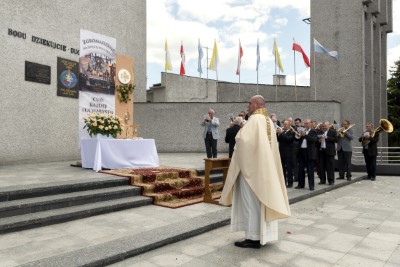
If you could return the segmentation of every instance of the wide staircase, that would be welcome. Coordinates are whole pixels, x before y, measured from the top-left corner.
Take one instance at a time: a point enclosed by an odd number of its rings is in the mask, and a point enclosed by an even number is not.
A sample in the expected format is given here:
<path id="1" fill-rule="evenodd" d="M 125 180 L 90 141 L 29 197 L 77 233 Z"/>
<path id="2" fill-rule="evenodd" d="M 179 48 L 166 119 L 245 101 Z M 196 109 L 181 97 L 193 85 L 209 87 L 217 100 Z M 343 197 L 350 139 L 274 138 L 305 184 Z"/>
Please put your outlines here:
<path id="1" fill-rule="evenodd" d="M 152 200 L 151 198 L 140 196 L 140 188 L 129 185 L 129 179 L 121 177 L 111 177 L 107 178 L 103 178 L 65 182 L 31 185 L 28 187 L 0 188 L 0 233 L 6 233 L 74 220 L 87 217 L 151 204 Z"/>
<path id="2" fill-rule="evenodd" d="M 152 204 L 152 198 L 141 196 L 141 188 L 129 185 L 129 178 L 111 176 L 101 178 L 52 183 L 13 187 L 0 188 L 0 234 L 39 227 L 78 219 Z M 210 183 L 220 183 L 222 180 L 222 171 L 212 171 L 210 177 Z M 199 176 L 204 176 L 204 170 L 197 170 Z"/>

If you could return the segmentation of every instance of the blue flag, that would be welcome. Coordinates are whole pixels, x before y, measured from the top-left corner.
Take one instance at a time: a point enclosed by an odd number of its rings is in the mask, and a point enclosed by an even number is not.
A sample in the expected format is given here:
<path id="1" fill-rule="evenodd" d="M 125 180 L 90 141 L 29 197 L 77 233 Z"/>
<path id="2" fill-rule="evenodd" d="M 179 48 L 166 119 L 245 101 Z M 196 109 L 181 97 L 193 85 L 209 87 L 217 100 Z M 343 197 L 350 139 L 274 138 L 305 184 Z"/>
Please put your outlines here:
<path id="1" fill-rule="evenodd" d="M 203 52 L 203 50 L 200 43 L 200 38 L 198 41 L 198 71 L 201 75 L 203 73 L 202 70 L 202 68 L 201 61 L 204 55 Z"/>
<path id="2" fill-rule="evenodd" d="M 336 60 L 338 60 L 338 52 L 336 51 L 329 51 L 324 47 L 314 38 L 314 52 L 317 53 L 322 53 L 335 59 Z"/>

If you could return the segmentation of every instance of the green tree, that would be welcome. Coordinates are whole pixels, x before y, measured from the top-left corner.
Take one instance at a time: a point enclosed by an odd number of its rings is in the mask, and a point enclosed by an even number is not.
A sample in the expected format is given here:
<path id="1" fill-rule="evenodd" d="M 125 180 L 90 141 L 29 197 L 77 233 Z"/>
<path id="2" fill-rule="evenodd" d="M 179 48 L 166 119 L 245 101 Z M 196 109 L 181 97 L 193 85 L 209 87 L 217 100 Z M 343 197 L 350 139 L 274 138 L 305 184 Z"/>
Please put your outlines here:
<path id="1" fill-rule="evenodd" d="M 400 59 L 395 62 L 395 66 L 391 67 L 390 73 L 392 77 L 388 80 L 387 85 L 388 109 L 388 117 L 389 121 L 393 124 L 394 129 L 393 133 L 389 134 L 389 138 L 388 142 L 390 147 L 400 147 Z"/>

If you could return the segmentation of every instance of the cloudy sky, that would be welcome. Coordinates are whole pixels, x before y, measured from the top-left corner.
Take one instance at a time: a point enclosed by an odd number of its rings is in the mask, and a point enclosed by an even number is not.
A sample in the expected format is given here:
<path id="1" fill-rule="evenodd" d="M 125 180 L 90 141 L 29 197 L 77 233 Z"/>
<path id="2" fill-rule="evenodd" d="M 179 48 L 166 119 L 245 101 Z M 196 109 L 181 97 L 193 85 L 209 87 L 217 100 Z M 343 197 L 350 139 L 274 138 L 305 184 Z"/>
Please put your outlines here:
<path id="1" fill-rule="evenodd" d="M 173 68 L 172 73 L 179 74 L 180 60 L 180 46 L 182 41 L 186 57 L 186 75 L 200 77 L 197 71 L 198 53 L 197 47 L 199 38 L 202 46 L 208 48 L 208 60 L 211 59 L 214 39 L 217 43 L 220 62 L 218 68 L 218 79 L 231 82 L 239 82 L 236 74 L 239 38 L 240 38 L 244 54 L 242 59 L 241 70 L 241 83 L 257 83 L 256 60 L 256 51 L 257 39 L 259 39 L 260 46 L 261 62 L 259 66 L 259 83 L 272 84 L 272 76 L 275 72 L 274 58 L 272 54 L 273 43 L 276 38 L 281 56 L 284 72 L 287 76 L 287 84 L 294 84 L 294 74 L 293 53 L 291 49 L 293 38 L 300 44 L 306 53 L 310 56 L 310 26 L 303 22 L 304 18 L 310 17 L 310 0 L 282 0 L 278 1 L 256 0 L 204 0 L 200 1 L 188 0 L 147 0 L 147 87 L 160 82 L 161 78 L 161 73 L 164 69 L 165 60 L 164 43 L 167 38 Z M 394 61 L 400 59 L 400 0 L 393 0 L 393 22 L 394 32 L 388 35 L 388 66 L 393 66 Z M 305 67 L 300 54 L 296 54 L 297 85 L 310 85 L 309 69 Z M 207 49 L 203 48 L 204 54 L 202 62 L 203 73 L 201 77 L 206 77 Z M 216 79 L 216 72 L 209 70 L 208 75 L 209 79 Z"/>

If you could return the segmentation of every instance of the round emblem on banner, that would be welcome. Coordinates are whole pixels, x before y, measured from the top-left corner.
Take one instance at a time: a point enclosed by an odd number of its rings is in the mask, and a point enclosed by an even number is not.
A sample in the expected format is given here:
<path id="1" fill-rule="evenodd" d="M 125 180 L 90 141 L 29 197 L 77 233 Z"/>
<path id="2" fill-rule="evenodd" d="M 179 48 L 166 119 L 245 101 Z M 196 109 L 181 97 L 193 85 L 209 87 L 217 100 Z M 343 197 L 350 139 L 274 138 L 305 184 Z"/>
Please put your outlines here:
<path id="1" fill-rule="evenodd" d="M 69 89 L 75 87 L 76 83 L 77 85 L 77 80 L 76 76 L 73 72 L 68 70 L 64 70 L 59 77 L 61 82 L 65 87 Z"/>
<path id="2" fill-rule="evenodd" d="M 128 84 L 131 80 L 131 75 L 128 70 L 124 69 L 120 69 L 118 73 L 118 80 L 123 84 Z"/>

